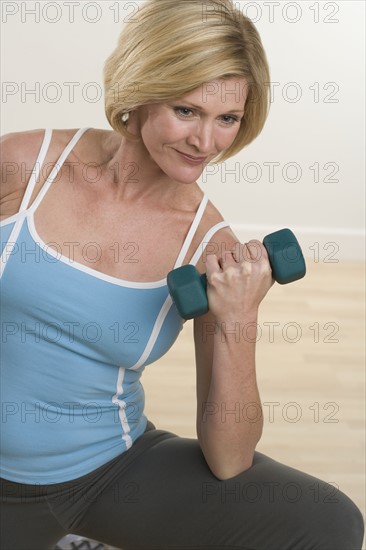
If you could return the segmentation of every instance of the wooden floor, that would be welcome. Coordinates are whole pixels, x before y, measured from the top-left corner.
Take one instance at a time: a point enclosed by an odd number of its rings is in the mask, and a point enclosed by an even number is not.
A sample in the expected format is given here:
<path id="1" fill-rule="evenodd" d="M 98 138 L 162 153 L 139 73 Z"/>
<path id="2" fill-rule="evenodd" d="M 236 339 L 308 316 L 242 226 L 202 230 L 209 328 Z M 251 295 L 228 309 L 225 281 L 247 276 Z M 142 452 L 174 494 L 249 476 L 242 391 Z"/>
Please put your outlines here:
<path id="1" fill-rule="evenodd" d="M 261 306 L 259 323 L 262 334 L 257 345 L 257 372 L 265 423 L 263 435 L 256 449 L 279 461 L 304 471 L 332 484 L 350 496 L 359 507 L 365 518 L 365 352 L 365 271 L 363 263 L 313 263 L 309 264 L 306 278 L 286 286 L 275 284 Z M 192 329 L 194 322 L 188 321 L 172 349 L 160 361 L 147 367 L 142 380 L 146 395 L 146 413 L 157 427 L 167 429 L 185 437 L 195 437 L 195 368 Z"/>

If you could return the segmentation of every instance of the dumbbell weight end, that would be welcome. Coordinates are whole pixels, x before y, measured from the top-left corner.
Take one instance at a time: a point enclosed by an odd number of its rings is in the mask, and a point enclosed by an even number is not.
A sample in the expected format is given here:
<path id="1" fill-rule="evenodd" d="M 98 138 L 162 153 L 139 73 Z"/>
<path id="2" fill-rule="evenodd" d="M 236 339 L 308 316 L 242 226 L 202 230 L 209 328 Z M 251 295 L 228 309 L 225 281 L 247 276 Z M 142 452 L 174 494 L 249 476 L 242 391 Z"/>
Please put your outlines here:
<path id="1" fill-rule="evenodd" d="M 280 284 L 287 284 L 303 278 L 306 273 L 306 265 L 301 248 L 293 232 L 289 229 L 285 228 L 272 233 L 266 236 L 263 240 L 263 244 L 267 252 L 272 272 L 272 276 L 275 281 Z"/>
<path id="2" fill-rule="evenodd" d="M 205 274 L 199 274 L 196 268 L 192 265 L 188 264 L 175 269 L 168 273 L 167 282 L 171 296 L 182 318 L 189 319 L 205 314 L 208 310 L 207 287 L 207 278 Z"/>

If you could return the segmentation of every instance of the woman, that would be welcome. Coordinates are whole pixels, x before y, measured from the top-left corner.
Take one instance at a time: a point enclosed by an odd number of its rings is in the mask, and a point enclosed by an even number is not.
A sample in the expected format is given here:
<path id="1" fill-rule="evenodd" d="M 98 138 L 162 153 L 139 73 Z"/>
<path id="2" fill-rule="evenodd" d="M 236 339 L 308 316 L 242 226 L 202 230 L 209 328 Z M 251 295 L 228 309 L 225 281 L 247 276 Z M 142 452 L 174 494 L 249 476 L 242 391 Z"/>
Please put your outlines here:
<path id="1" fill-rule="evenodd" d="M 127 24 L 105 68 L 106 115 L 114 131 L 92 129 L 25 132 L 4 136 L 3 156 L 8 173 L 2 186 L 3 253 L 2 257 L 3 331 L 2 520 L 1 549 L 49 549 L 66 533 L 80 534 L 124 549 L 204 548 L 311 549 L 360 549 L 363 529 L 361 514 L 349 498 L 338 492 L 330 505 L 325 498 L 333 488 L 312 477 L 281 464 L 255 451 L 263 427 L 255 371 L 255 339 L 238 341 L 232 331 L 236 324 L 256 324 L 259 306 L 273 283 L 266 251 L 258 240 L 242 245 L 196 182 L 208 162 L 225 160 L 251 142 L 262 130 L 268 111 L 268 65 L 258 32 L 250 21 L 236 10 L 230 0 L 200 1 L 151 0 L 139 9 L 138 22 Z M 163 355 L 177 339 L 183 323 L 169 296 L 165 277 L 171 269 L 190 262 L 207 275 L 210 312 L 193 321 L 197 371 L 197 440 L 186 439 L 156 428 L 144 415 L 144 393 L 139 379 L 145 367 Z M 238 403 L 251 404 L 256 416 L 226 414 Z M 25 162 L 25 173 L 34 170 L 26 183 L 13 168 Z M 205 254 L 207 243 L 217 243 L 221 256 Z M 320 499 L 315 503 L 313 485 L 319 483 Z M 207 337 L 207 326 L 217 328 Z"/>

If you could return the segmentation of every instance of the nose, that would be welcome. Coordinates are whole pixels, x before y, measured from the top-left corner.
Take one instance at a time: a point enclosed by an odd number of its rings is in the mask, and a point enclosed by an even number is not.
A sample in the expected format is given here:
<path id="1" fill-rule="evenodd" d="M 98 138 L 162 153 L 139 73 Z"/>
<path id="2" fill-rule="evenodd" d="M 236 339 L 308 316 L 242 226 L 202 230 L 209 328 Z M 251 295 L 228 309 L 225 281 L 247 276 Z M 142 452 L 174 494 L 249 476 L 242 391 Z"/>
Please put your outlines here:
<path id="1" fill-rule="evenodd" d="M 203 155 L 207 155 L 215 151 L 214 142 L 215 144 L 214 135 L 214 130 L 213 123 L 209 121 L 205 122 L 201 120 L 197 124 L 190 132 L 187 142 L 189 145 L 194 146 L 199 153 Z"/>

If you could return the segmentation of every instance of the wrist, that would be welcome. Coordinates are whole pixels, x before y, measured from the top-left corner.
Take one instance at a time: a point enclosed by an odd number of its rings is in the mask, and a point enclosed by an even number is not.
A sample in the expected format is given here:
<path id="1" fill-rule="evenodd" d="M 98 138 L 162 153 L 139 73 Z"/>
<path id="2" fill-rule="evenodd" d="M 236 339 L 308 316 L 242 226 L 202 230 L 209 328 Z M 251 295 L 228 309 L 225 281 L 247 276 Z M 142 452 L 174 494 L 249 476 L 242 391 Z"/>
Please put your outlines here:
<path id="1" fill-rule="evenodd" d="M 255 344 L 257 340 L 258 326 L 258 315 L 252 315 L 245 317 L 233 319 L 231 318 L 221 318 L 215 320 L 215 333 L 222 342 L 232 341 L 238 343 Z"/>
<path id="2" fill-rule="evenodd" d="M 258 323 L 258 309 L 254 309 L 246 312 L 242 312 L 238 315 L 233 314 L 232 312 L 225 314 L 215 315 L 215 322 L 219 327 L 222 326 L 232 327 L 239 323 L 242 326 L 252 323 Z"/>

